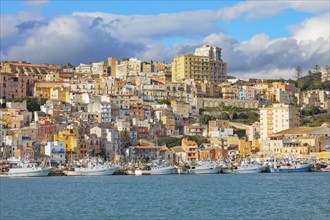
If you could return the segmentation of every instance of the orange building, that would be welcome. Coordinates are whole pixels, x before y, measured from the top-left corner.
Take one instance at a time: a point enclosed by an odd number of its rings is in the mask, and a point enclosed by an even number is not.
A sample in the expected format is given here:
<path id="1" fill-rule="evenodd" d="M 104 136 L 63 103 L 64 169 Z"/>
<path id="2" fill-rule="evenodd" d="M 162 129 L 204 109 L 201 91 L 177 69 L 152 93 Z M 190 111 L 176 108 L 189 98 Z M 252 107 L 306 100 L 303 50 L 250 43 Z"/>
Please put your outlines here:
<path id="1" fill-rule="evenodd" d="M 195 141 L 191 141 L 186 138 L 183 138 L 182 141 L 182 147 L 183 149 L 186 153 L 186 160 L 191 161 L 199 160 L 198 159 L 198 146 L 196 142 Z"/>

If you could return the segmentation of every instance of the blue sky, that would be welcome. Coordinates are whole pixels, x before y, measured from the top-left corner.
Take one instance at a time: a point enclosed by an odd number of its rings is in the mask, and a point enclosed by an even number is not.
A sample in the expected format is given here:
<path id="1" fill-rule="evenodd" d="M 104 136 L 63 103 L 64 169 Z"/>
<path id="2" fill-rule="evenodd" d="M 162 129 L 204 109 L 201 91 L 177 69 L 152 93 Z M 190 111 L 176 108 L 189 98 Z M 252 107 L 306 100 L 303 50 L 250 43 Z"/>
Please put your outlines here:
<path id="1" fill-rule="evenodd" d="M 182 53 L 192 53 L 195 47 L 205 44 L 210 44 L 223 48 L 223 58 L 228 64 L 228 68 L 230 73 L 244 77 L 263 76 L 267 73 L 275 77 L 281 77 L 286 76 L 298 65 L 302 66 L 306 71 L 316 64 L 323 66 L 329 64 L 329 2 L 325 1 L 187 1 L 96 1 L 41 1 L 35 0 L 23 1 L 1 0 L 1 60 L 26 60 L 31 62 L 60 64 L 66 62 L 77 64 L 100 60 L 104 60 L 109 56 L 122 57 L 136 57 L 143 60 L 155 60 L 171 62 L 176 55 Z"/>

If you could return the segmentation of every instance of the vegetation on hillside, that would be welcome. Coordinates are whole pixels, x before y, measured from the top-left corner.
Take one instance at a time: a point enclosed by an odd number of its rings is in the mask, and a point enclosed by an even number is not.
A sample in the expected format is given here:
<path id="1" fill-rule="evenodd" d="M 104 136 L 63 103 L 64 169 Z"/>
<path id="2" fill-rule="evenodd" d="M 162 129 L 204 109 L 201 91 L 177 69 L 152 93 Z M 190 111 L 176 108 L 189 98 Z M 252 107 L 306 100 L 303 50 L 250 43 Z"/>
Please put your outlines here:
<path id="1" fill-rule="evenodd" d="M 196 135 L 194 136 L 185 136 L 180 138 L 176 137 L 165 137 L 161 138 L 158 140 L 158 144 L 159 146 L 163 146 L 165 145 L 170 148 L 177 146 L 181 146 L 182 144 L 182 139 L 184 138 L 188 138 L 188 140 L 195 141 L 199 147 L 202 143 L 209 143 L 208 139 L 202 136 Z"/>
<path id="2" fill-rule="evenodd" d="M 158 140 L 158 146 L 163 146 L 165 145 L 170 148 L 177 146 L 181 146 L 181 142 L 182 138 L 173 137 L 167 136 L 169 137 L 163 137 Z"/>
<path id="3" fill-rule="evenodd" d="M 21 97 L 23 98 L 18 98 L 10 100 L 13 102 L 23 102 L 25 99 L 27 102 L 27 110 L 30 112 L 36 111 L 40 111 L 40 106 L 45 104 L 47 100 L 48 99 L 43 98 L 37 99 L 39 98 L 29 97 Z"/>

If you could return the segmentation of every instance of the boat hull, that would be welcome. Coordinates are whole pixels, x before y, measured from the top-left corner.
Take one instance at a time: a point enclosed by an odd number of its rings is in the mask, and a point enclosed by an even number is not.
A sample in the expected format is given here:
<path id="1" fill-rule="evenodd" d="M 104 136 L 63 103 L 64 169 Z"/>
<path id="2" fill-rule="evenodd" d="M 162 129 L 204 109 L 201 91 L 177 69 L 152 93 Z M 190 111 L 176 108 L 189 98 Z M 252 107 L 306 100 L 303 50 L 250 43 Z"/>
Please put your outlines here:
<path id="1" fill-rule="evenodd" d="M 288 167 L 290 166 L 284 166 L 277 168 L 270 168 L 269 167 L 268 172 L 273 173 L 282 173 L 299 172 L 309 172 L 311 171 L 312 165 L 308 164 L 307 165 L 303 165 L 298 167 L 292 166 Z"/>
<path id="2" fill-rule="evenodd" d="M 135 170 L 134 172 L 136 176 L 142 176 L 151 175 L 151 170 Z"/>
<path id="3" fill-rule="evenodd" d="M 189 169 L 188 172 L 190 174 L 215 174 L 219 173 L 219 172 L 221 168 L 222 167 L 210 167 L 212 168 L 197 169 L 199 168 L 195 169 Z"/>
<path id="4" fill-rule="evenodd" d="M 75 168 L 75 170 L 73 171 L 63 171 L 63 173 L 67 176 L 98 176 L 113 175 L 117 169 L 116 167 L 109 167 L 107 168 Z"/>
<path id="5" fill-rule="evenodd" d="M 152 168 L 150 174 L 153 175 L 171 175 L 174 171 L 176 169 L 173 165 L 173 167 L 166 167 L 156 168 Z"/>
<path id="6" fill-rule="evenodd" d="M 37 168 L 12 168 L 7 172 L 2 173 L 1 172 L 0 177 L 41 177 L 48 176 L 50 172 L 53 169 L 50 167 L 43 168 L 39 167 L 35 167 Z"/>

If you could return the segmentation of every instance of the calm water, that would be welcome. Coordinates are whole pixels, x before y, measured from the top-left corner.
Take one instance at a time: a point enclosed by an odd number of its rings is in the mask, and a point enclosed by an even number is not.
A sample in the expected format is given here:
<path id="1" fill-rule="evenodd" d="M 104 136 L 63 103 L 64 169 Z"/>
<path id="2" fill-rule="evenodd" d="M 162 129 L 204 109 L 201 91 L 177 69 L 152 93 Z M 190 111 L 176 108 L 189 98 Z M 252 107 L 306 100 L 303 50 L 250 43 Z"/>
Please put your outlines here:
<path id="1" fill-rule="evenodd" d="M 292 173 L 290 174 L 282 174 L 208 175 L 139 176 L 68 177 L 18 178 L 0 178 L 0 219 L 330 219 L 330 173 Z"/>

